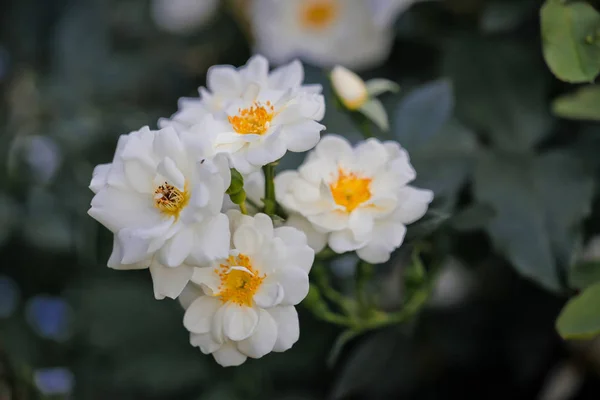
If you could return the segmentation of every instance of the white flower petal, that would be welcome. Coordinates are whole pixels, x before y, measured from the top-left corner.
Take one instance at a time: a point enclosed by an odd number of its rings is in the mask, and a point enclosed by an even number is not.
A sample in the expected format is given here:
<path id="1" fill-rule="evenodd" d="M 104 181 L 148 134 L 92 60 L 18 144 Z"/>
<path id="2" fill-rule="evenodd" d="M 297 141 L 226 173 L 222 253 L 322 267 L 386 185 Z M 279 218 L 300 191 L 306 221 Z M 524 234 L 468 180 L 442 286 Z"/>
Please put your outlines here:
<path id="1" fill-rule="evenodd" d="M 256 293 L 253 298 L 257 306 L 263 309 L 267 309 L 273 307 L 277 305 L 282 301 L 284 294 L 282 286 L 279 283 L 271 281 L 273 282 L 263 282 Z"/>
<path id="2" fill-rule="evenodd" d="M 241 95 L 241 85 L 240 76 L 232 66 L 212 66 L 207 73 L 207 85 L 210 91 L 214 93 L 218 93 L 222 96 L 229 96 L 233 97 Z"/>
<path id="3" fill-rule="evenodd" d="M 174 186 L 183 192 L 185 189 L 185 177 L 181 171 L 178 168 L 176 164 L 172 159 L 167 157 L 160 162 L 157 167 L 157 172 L 162 176 L 154 182 L 158 185 L 163 184 L 163 180 L 169 184 Z"/>
<path id="4" fill-rule="evenodd" d="M 300 87 L 304 78 L 304 72 L 302 64 L 299 60 L 294 60 L 288 64 L 278 67 L 271 72 L 269 76 L 269 87 L 287 89 Z"/>
<path id="5" fill-rule="evenodd" d="M 169 127 L 156 132 L 153 144 L 153 151 L 160 159 L 168 158 L 175 160 L 181 159 L 184 155 L 185 150 L 175 129 Z"/>
<path id="6" fill-rule="evenodd" d="M 223 317 L 223 332 L 225 336 L 234 341 L 240 341 L 245 339 L 252 335 L 258 323 L 258 315 L 255 309 L 231 303 L 226 305 Z"/>
<path id="7" fill-rule="evenodd" d="M 336 231 L 345 229 L 348 227 L 349 215 L 344 211 L 336 210 L 334 211 L 328 212 L 312 216 L 308 216 L 309 221 L 315 225 L 325 230 L 330 231 Z"/>
<path id="8" fill-rule="evenodd" d="M 220 348 L 212 353 L 214 358 L 217 363 L 224 367 L 237 366 L 241 365 L 246 361 L 247 357 L 238 350 L 232 342 L 225 342 Z"/>
<path id="9" fill-rule="evenodd" d="M 366 244 L 364 242 L 358 241 L 353 236 L 352 231 L 348 229 L 337 231 L 330 234 L 328 242 L 331 249 L 338 253 L 343 253 L 356 250 L 359 248 L 364 246 Z"/>
<path id="10" fill-rule="evenodd" d="M 213 320 L 214 315 L 221 306 L 221 302 L 216 298 L 208 296 L 200 296 L 189 306 L 184 315 L 183 323 L 186 329 L 193 333 L 201 334 L 210 332 L 213 324 L 217 322 Z"/>
<path id="11" fill-rule="evenodd" d="M 190 344 L 195 347 L 199 347 L 203 354 L 210 354 L 216 351 L 221 348 L 222 344 L 218 342 L 216 342 L 210 333 L 206 333 L 202 334 L 190 333 Z"/>
<path id="12" fill-rule="evenodd" d="M 325 135 L 316 147 L 315 152 L 319 158 L 330 161 L 334 163 L 348 163 L 352 161 L 353 157 L 353 150 L 349 142 L 345 139 L 339 136 L 333 135 Z"/>
<path id="13" fill-rule="evenodd" d="M 371 214 L 367 212 L 363 212 L 359 209 L 355 209 L 350 215 L 348 227 L 352 232 L 356 241 L 361 242 L 370 240 L 374 224 L 373 218 Z"/>
<path id="14" fill-rule="evenodd" d="M 130 270 L 143 269 L 148 268 L 152 261 L 151 257 L 135 263 L 129 264 L 122 264 L 121 261 L 123 257 L 122 251 L 119 243 L 115 235 L 113 242 L 113 250 L 107 264 L 108 267 L 119 270 Z"/>
<path id="15" fill-rule="evenodd" d="M 272 351 L 278 337 L 277 326 L 276 322 L 268 312 L 264 310 L 259 310 L 259 318 L 258 323 L 254 332 L 250 337 L 238 343 L 238 350 L 249 357 L 256 358 L 260 358 Z"/>
<path id="16" fill-rule="evenodd" d="M 268 61 L 262 55 L 256 55 L 251 57 L 245 66 L 240 69 L 244 76 L 244 78 L 250 81 L 255 82 L 260 84 L 264 84 L 267 80 L 269 69 Z"/>
<path id="17" fill-rule="evenodd" d="M 150 270 L 152 277 L 155 296 L 158 301 L 167 297 L 175 300 L 181 293 L 191 278 L 193 272 L 193 268 L 188 266 L 183 265 L 176 267 L 167 267 L 160 264 L 160 263 L 155 262 L 150 265 Z"/>
<path id="18" fill-rule="evenodd" d="M 433 192 L 429 190 L 419 189 L 408 186 L 401 189 L 398 207 L 394 214 L 399 221 L 405 224 L 409 224 L 421 218 L 426 213 L 429 204 L 433 199 Z"/>
<path id="19" fill-rule="evenodd" d="M 284 297 L 281 303 L 283 305 L 295 305 L 301 302 L 306 296 L 308 294 L 309 288 L 308 274 L 302 269 L 292 266 L 282 266 L 281 269 L 274 274 L 273 279 L 277 281 L 283 287 Z"/>
<path id="20" fill-rule="evenodd" d="M 262 245 L 262 241 L 259 233 L 254 227 L 250 226 L 242 226 L 236 230 L 233 236 L 233 244 L 235 249 L 242 253 L 247 254 L 253 254 L 258 251 L 261 245 Z"/>
<path id="21" fill-rule="evenodd" d="M 194 268 L 193 274 L 191 278 L 191 281 L 200 286 L 204 291 L 208 295 L 213 295 L 219 291 L 219 286 L 221 282 L 219 275 L 215 272 L 216 266 L 211 267 Z"/>
<path id="22" fill-rule="evenodd" d="M 191 251 L 190 256 L 191 260 L 197 265 L 203 265 L 214 260 L 227 257 L 229 252 L 230 240 L 229 221 L 227 215 L 223 214 L 219 214 L 213 218 L 208 219 L 199 224 L 194 225 L 194 235 L 195 233 L 194 246 Z"/>
<path id="23" fill-rule="evenodd" d="M 93 175 L 89 187 L 94 193 L 98 193 L 107 183 L 108 177 L 112 164 L 100 164 L 95 167 L 93 171 Z"/>
<path id="24" fill-rule="evenodd" d="M 192 229 L 183 229 L 178 232 L 169 240 L 166 243 L 160 250 L 159 255 L 160 262 L 166 266 L 171 267 L 176 267 L 182 264 L 184 260 L 188 257 L 194 245 L 194 234 Z"/>
<path id="25" fill-rule="evenodd" d="M 320 132 L 324 130 L 325 126 L 318 123 L 318 122 L 311 120 L 306 120 L 304 121 L 286 126 L 282 129 L 282 138 L 286 145 L 287 149 L 293 152 L 304 152 L 309 150 L 316 146 L 320 139 Z"/>
<path id="26" fill-rule="evenodd" d="M 268 311 L 276 322 L 278 336 L 272 351 L 276 352 L 281 352 L 289 350 L 299 339 L 299 323 L 297 311 L 294 306 L 280 306 L 268 310 Z"/>
<path id="27" fill-rule="evenodd" d="M 254 216 L 254 223 L 253 225 L 257 232 L 265 238 L 265 239 L 270 240 L 273 236 L 273 222 L 271 218 L 265 214 L 259 213 Z"/>
<path id="28" fill-rule="evenodd" d="M 194 282 L 189 282 L 184 288 L 180 295 L 179 295 L 177 299 L 182 307 L 186 309 L 200 296 L 204 295 L 204 292 L 200 286 L 193 283 Z"/>
<path id="29" fill-rule="evenodd" d="M 294 213 L 290 215 L 286 221 L 286 226 L 293 227 L 303 232 L 308 245 L 316 252 L 320 251 L 327 245 L 327 234 L 317 231 L 310 222 L 303 216 Z M 286 242 L 292 244 L 290 240 L 276 234 L 276 236 L 282 237 Z M 301 265 L 305 265 L 304 261 Z M 314 252 L 313 254 L 313 260 L 314 258 Z"/>

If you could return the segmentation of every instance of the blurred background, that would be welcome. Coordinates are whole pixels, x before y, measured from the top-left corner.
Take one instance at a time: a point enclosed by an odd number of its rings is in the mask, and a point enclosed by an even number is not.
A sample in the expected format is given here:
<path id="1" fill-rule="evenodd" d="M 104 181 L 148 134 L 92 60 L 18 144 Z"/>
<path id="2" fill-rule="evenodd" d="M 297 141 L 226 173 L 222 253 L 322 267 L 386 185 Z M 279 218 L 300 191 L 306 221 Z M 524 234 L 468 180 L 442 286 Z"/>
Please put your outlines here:
<path id="1" fill-rule="evenodd" d="M 551 114 L 551 100 L 574 89 L 553 77 L 542 58 L 539 16 L 541 0 L 449 0 L 412 2 L 400 0 L 0 0 L 0 388 L 0 399 L 173 399 L 206 400 L 268 399 L 291 400 L 346 399 L 491 399 L 588 400 L 600 398 L 600 344 L 593 341 L 565 343 L 554 330 L 555 319 L 570 294 L 566 270 L 574 260 L 600 258 L 600 242 L 590 241 L 600 229 L 600 209 L 594 185 L 599 172 L 600 126 L 596 123 L 560 118 Z M 323 84 L 328 106 L 324 123 L 329 131 L 357 140 L 359 136 L 347 115 L 334 107 L 326 70 L 339 62 L 365 78 L 384 77 L 400 83 L 401 93 L 382 97 L 391 120 L 391 132 L 380 132 L 380 138 L 394 138 L 408 149 L 418 174 L 416 185 L 434 190 L 437 198 L 425 220 L 408 232 L 430 244 L 431 258 L 442 262 L 433 294 L 424 311 L 410 324 L 363 335 L 345 346 L 333 367 L 326 362 L 339 329 L 318 320 L 300 306 L 301 339 L 290 351 L 246 362 L 242 367 L 225 369 L 189 345 L 178 302 L 154 300 L 148 270 L 119 272 L 105 267 L 112 244 L 111 234 L 86 214 L 92 194 L 87 187 L 95 164 L 110 162 L 119 136 L 175 113 L 180 96 L 196 96 L 211 64 L 242 65 L 257 51 L 278 65 L 299 56 L 305 63 L 305 82 Z M 378 268 L 373 287 L 383 308 L 393 309 L 402 305 L 405 245 L 389 263 Z M 340 257 L 331 266 L 339 290 L 349 290 L 354 258 Z M 304 155 L 287 155 L 280 168 L 297 166 Z"/>

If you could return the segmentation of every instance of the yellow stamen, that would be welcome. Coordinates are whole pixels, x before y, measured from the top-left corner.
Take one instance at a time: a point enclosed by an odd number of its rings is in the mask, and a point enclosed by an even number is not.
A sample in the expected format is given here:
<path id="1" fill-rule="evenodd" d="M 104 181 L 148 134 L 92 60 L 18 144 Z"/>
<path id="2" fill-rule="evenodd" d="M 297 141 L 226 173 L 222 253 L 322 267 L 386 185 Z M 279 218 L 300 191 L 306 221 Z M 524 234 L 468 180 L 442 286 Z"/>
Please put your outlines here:
<path id="1" fill-rule="evenodd" d="M 274 111 L 274 107 L 270 101 L 267 101 L 264 105 L 256 101 L 251 107 L 244 109 L 239 109 L 237 116 L 229 116 L 228 119 L 237 134 L 255 134 L 262 135 L 267 133 L 272 119 L 275 113 Z"/>
<path id="2" fill-rule="evenodd" d="M 339 168 L 337 180 L 329 185 L 335 203 L 345 208 L 346 212 L 350 213 L 359 206 L 371 198 L 370 186 L 372 179 L 368 178 L 363 178 L 352 172 L 347 174 L 343 169 Z"/>
<path id="3" fill-rule="evenodd" d="M 222 264 L 214 270 L 219 276 L 221 280 L 216 296 L 224 303 L 228 302 L 232 302 L 242 306 L 252 307 L 253 303 L 253 298 L 266 276 L 264 273 L 262 276 L 252 267 L 249 257 L 243 254 L 236 256 L 231 256 L 227 259 L 226 264 Z M 229 269 L 232 266 L 238 266 L 243 267 L 248 270 Z"/>
<path id="4" fill-rule="evenodd" d="M 168 182 L 164 182 L 164 184 L 157 187 L 155 191 L 154 201 L 157 208 L 163 213 L 169 216 L 173 216 L 177 218 L 182 209 L 188 204 L 190 196 L 186 186 L 183 191 L 172 185 L 168 184 Z"/>
<path id="5" fill-rule="evenodd" d="M 305 0 L 300 13 L 300 22 L 303 27 L 314 30 L 321 30 L 331 25 L 335 20 L 339 12 L 339 5 L 337 0 Z"/>

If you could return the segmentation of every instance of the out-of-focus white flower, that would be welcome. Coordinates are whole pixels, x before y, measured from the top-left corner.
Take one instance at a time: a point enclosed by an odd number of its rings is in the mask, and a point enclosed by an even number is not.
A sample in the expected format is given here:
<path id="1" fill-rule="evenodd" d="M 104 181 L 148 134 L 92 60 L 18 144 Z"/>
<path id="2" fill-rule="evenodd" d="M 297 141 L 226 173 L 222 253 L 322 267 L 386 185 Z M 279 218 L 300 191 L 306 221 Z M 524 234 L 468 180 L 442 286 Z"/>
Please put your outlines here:
<path id="1" fill-rule="evenodd" d="M 299 231 L 290 227 L 273 228 L 272 221 L 266 214 L 258 214 L 253 217 L 243 215 L 236 210 L 228 211 L 231 233 L 231 249 L 229 257 L 215 262 L 209 267 L 195 269 L 192 281 L 201 288 L 204 293 L 191 303 L 185 312 L 184 325 L 191 333 L 190 342 L 206 354 L 212 354 L 217 362 L 224 366 L 241 365 L 247 357 L 259 358 L 272 351 L 280 352 L 289 349 L 299 339 L 299 327 L 297 314 L 294 306 L 304 299 L 309 289 L 308 274 L 314 260 L 314 252 L 306 243 L 306 237 Z"/>
<path id="2" fill-rule="evenodd" d="M 381 142 L 376 139 L 370 139 L 359 144 L 354 149 L 347 140 L 335 135 L 328 135 L 317 145 L 297 171 L 285 171 L 276 177 L 276 188 L 282 192 L 279 197 L 284 206 L 306 217 L 318 232 L 329 233 L 328 244 L 337 253 L 356 250 L 359 257 L 367 262 L 380 263 L 388 260 L 392 251 L 402 244 L 406 230 L 406 225 L 416 221 L 424 215 L 433 197 L 432 191 L 419 189 L 406 185 L 417 176 L 409 161 L 408 154 L 395 142 Z"/>
<path id="3" fill-rule="evenodd" d="M 389 130 L 389 120 L 383 104 L 375 97 L 386 92 L 395 92 L 399 90 L 399 86 L 394 82 L 384 79 L 379 78 L 370 80 L 366 82 L 353 72 L 341 66 L 335 66 L 332 71 L 330 77 L 334 91 L 344 106 L 351 111 L 358 111 L 374 122 L 381 130 Z"/>
<path id="4" fill-rule="evenodd" d="M 156 298 L 177 297 L 191 277 L 193 269 L 190 265 L 200 265 L 227 256 L 229 249 L 229 233 L 227 216 L 220 213 L 224 193 L 230 182 L 229 164 L 224 156 L 205 159 L 199 141 L 185 142 L 171 127 L 155 132 L 145 127 L 140 130 L 120 137 L 112 164 L 99 165 L 95 168 L 90 187 L 96 194 L 93 199 L 88 213 L 115 234 L 113 251 L 108 262 L 109 267 L 117 269 L 139 269 L 149 267 L 153 278 Z"/>
<path id="5" fill-rule="evenodd" d="M 250 10 L 251 24 L 256 42 L 256 51 L 264 55 L 274 63 L 281 64 L 298 57 L 320 66 L 332 66 L 338 64 L 355 69 L 366 68 L 379 64 L 388 57 L 393 40 L 393 33 L 391 25 L 398 12 L 404 11 L 398 4 L 411 4 L 414 0 L 377 1 L 375 5 L 368 0 L 254 0 Z"/>
<path id="6" fill-rule="evenodd" d="M 219 5 L 219 0 L 152 0 L 151 5 L 151 11 L 153 19 L 157 26 L 163 30 L 168 32 L 180 34 L 187 34 L 205 25 L 215 14 Z"/>
<path id="7" fill-rule="evenodd" d="M 371 11 L 371 13 L 376 24 L 380 26 L 389 26 L 393 24 L 397 16 L 405 11 L 415 3 L 427 0 L 367 0 L 367 3 Z"/>
<path id="8" fill-rule="evenodd" d="M 210 69 L 208 76 L 208 91 L 200 88 L 201 96 L 199 100 L 184 99 L 180 104 L 180 111 L 173 116 L 171 120 L 160 120 L 160 126 L 174 125 L 178 130 L 186 130 L 195 135 L 209 137 L 212 142 L 214 153 L 225 153 L 229 154 L 236 169 L 245 174 L 282 157 L 286 151 L 301 152 L 309 150 L 315 146 L 319 139 L 324 126 L 318 123 L 324 116 L 325 106 L 320 86 L 302 86 L 303 70 L 300 62 L 294 62 L 270 73 L 266 59 L 257 55 L 251 59 L 248 64 L 238 70 L 229 66 L 217 66 Z"/>

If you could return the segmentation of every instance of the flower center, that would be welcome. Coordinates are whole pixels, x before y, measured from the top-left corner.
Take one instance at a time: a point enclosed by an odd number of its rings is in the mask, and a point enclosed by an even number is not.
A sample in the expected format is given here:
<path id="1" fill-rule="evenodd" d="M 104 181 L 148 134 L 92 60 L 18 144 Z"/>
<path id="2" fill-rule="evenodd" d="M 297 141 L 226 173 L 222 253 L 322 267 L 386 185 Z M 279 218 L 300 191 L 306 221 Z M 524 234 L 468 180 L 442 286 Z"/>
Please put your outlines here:
<path id="1" fill-rule="evenodd" d="M 329 185 L 335 203 L 345 208 L 348 213 L 352 212 L 352 211 L 363 203 L 371 198 L 370 186 L 372 179 L 368 178 L 363 178 L 354 173 L 347 173 L 339 167 L 337 180 Z"/>
<path id="2" fill-rule="evenodd" d="M 226 264 L 222 264 L 214 270 L 219 276 L 221 281 L 219 287 L 219 291 L 217 295 L 223 303 L 230 301 L 239 305 L 244 306 L 251 307 L 253 303 L 253 298 L 266 276 L 264 273 L 261 277 L 257 271 L 253 269 L 249 257 L 243 254 L 236 256 L 231 256 L 227 259 Z M 230 267 L 239 267 L 234 269 Z"/>
<path id="3" fill-rule="evenodd" d="M 268 131 L 272 119 L 275 113 L 274 111 L 274 107 L 270 101 L 267 101 L 264 105 L 259 102 L 255 102 L 251 107 L 243 109 L 238 109 L 238 114 L 235 116 L 229 116 L 228 119 L 234 130 L 239 134 L 254 134 L 263 135 Z"/>
<path id="4" fill-rule="evenodd" d="M 328 27 L 336 18 L 339 12 L 339 5 L 336 0 L 305 0 L 304 4 L 303 4 L 300 16 L 300 21 L 301 25 L 308 29 L 319 30 Z"/>
<path id="5" fill-rule="evenodd" d="M 165 181 L 164 184 L 157 187 L 155 191 L 154 199 L 155 205 L 161 212 L 170 216 L 178 217 L 182 209 L 186 206 L 189 201 L 190 196 L 187 190 L 182 191 Z"/>

